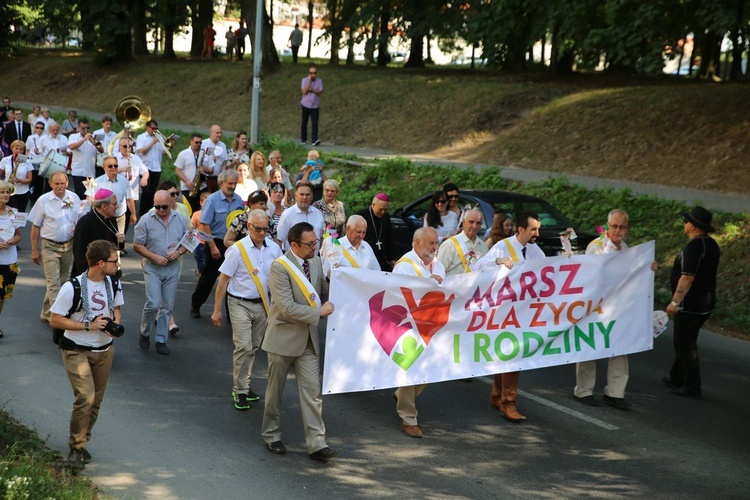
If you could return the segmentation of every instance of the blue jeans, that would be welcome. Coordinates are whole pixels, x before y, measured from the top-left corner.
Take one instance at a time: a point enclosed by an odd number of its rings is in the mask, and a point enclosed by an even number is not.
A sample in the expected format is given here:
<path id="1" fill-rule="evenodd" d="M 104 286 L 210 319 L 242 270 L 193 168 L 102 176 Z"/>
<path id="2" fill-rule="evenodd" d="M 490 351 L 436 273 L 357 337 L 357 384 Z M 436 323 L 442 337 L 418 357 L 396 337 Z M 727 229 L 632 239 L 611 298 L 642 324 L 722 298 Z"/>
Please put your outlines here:
<path id="1" fill-rule="evenodd" d="M 155 329 L 157 343 L 166 343 L 168 335 L 168 322 L 173 310 L 180 270 L 179 260 L 175 260 L 165 266 L 159 266 L 147 261 L 144 265 L 144 276 L 146 299 L 142 316 L 140 331 L 143 336 L 150 336 Z M 157 323 L 154 328 L 154 319 L 157 318 L 157 312 L 161 309 L 163 313 L 158 315 Z"/>
<path id="2" fill-rule="evenodd" d="M 205 244 L 200 244 L 195 248 L 194 253 L 193 252 L 198 272 L 202 274 L 205 269 L 206 262 L 205 255 Z"/>

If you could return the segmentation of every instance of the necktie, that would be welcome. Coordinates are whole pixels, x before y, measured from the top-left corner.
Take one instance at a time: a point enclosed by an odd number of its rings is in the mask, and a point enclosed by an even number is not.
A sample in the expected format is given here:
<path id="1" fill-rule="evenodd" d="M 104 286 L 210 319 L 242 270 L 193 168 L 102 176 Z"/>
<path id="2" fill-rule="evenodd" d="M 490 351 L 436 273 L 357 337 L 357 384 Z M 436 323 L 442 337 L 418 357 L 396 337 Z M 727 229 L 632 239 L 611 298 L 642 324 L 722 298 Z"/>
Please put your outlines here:
<path id="1" fill-rule="evenodd" d="M 525 261 L 526 259 L 526 248 L 525 245 L 522 249 L 522 255 Z"/>
<path id="2" fill-rule="evenodd" d="M 18 140 L 22 140 L 22 124 L 18 122 L 17 123 L 17 127 L 18 133 L 17 138 Z"/>
<path id="3" fill-rule="evenodd" d="M 310 272 L 309 265 L 307 260 L 304 260 L 302 265 L 305 276 L 309 282 L 310 280 L 311 282 L 311 277 Z"/>

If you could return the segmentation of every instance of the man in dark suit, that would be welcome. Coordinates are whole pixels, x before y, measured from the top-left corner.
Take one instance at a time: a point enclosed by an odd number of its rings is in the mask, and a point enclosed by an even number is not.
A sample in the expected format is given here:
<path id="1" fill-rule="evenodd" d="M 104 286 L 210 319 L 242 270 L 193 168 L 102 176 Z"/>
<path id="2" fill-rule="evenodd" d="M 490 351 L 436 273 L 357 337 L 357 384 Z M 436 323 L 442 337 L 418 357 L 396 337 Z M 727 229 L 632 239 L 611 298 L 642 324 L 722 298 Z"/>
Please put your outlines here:
<path id="1" fill-rule="evenodd" d="M 288 239 L 290 250 L 272 264 L 269 274 L 269 286 L 272 302 L 262 347 L 268 353 L 268 382 L 262 428 L 262 436 L 269 451 L 276 454 L 283 454 L 287 451 L 281 440 L 281 400 L 288 372 L 293 367 L 299 387 L 300 403 L 307 447 L 311 459 L 325 462 L 339 454 L 327 446 L 325 439 L 325 427 L 322 417 L 322 401 L 319 371 L 319 337 L 317 329 L 320 318 L 330 315 L 334 309 L 334 304 L 321 300 L 328 292 L 328 284 L 323 274 L 320 258 L 315 255 L 317 236 L 312 225 L 301 221 L 289 230 Z"/>
<path id="2" fill-rule="evenodd" d="M 4 137 L 6 143 L 10 145 L 14 140 L 20 140 L 25 143 L 27 138 L 31 135 L 31 125 L 23 119 L 23 113 L 21 109 L 16 108 L 13 112 L 13 119 L 5 125 Z"/>

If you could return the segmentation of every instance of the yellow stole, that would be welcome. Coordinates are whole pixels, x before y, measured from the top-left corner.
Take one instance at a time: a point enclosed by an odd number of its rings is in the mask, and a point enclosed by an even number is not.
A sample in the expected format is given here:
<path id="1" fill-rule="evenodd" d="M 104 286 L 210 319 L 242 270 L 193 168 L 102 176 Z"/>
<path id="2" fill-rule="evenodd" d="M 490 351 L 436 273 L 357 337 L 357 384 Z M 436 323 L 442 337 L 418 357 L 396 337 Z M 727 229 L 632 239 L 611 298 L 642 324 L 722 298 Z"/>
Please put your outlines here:
<path id="1" fill-rule="evenodd" d="M 267 317 L 270 312 L 268 302 L 268 294 L 263 286 L 259 276 L 260 272 L 253 264 L 250 256 L 240 241 L 235 243 L 243 259 L 248 271 L 256 286 L 259 292 Z"/>

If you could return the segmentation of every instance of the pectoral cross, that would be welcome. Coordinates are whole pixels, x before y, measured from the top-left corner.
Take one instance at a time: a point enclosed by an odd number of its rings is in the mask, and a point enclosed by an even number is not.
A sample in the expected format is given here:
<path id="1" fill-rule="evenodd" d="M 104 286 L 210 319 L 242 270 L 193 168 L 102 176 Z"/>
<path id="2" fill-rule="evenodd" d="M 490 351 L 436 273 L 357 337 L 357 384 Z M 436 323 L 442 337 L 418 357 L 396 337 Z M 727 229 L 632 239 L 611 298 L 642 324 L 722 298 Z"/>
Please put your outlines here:
<path id="1" fill-rule="evenodd" d="M 381 241 L 377 241 L 376 243 L 376 247 L 377 246 L 379 250 L 382 250 L 382 243 Z"/>

